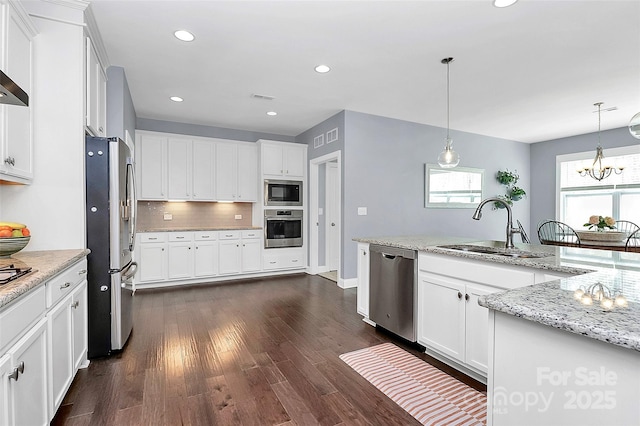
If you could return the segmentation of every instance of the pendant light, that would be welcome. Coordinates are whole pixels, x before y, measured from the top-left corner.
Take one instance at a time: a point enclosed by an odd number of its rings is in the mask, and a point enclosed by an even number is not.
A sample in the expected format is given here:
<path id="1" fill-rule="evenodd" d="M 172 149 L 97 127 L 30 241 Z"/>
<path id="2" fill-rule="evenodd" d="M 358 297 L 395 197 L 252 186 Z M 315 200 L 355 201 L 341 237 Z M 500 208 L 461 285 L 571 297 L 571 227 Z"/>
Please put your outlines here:
<path id="1" fill-rule="evenodd" d="M 610 176 L 613 171 L 616 174 L 621 174 L 624 168 L 625 167 L 613 167 L 602 164 L 604 159 L 603 150 L 600 143 L 601 129 L 601 110 L 602 102 L 598 102 L 594 104 L 598 109 L 598 144 L 596 150 L 596 155 L 591 166 L 578 170 L 579 176 L 589 176 L 598 181 L 600 181 Z"/>
<path id="2" fill-rule="evenodd" d="M 449 123 L 450 98 L 449 93 L 449 64 L 453 61 L 452 57 L 441 59 L 441 63 L 447 65 L 447 129 L 446 144 L 444 150 L 440 154 L 438 158 L 438 164 L 443 168 L 452 168 L 457 166 L 460 162 L 460 158 L 458 154 L 454 151 L 452 146 L 453 142 L 449 134 L 450 130 Z"/>

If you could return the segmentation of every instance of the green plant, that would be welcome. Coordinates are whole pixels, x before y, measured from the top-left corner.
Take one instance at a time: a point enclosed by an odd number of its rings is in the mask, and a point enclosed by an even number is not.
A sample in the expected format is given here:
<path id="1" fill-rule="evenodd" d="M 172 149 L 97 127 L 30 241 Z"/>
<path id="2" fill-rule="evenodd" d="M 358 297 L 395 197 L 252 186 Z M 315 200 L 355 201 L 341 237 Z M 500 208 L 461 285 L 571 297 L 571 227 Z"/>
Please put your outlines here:
<path id="1" fill-rule="evenodd" d="M 518 175 L 517 171 L 512 172 L 507 169 L 504 171 L 498 171 L 496 175 L 498 182 L 504 185 L 508 186 L 512 186 L 516 184 L 519 179 L 519 175 Z"/>
<path id="2" fill-rule="evenodd" d="M 526 191 L 522 188 L 516 185 L 520 177 L 517 171 L 510 171 L 507 169 L 503 170 L 499 170 L 496 174 L 496 178 L 499 183 L 506 186 L 505 195 L 499 195 L 498 197 L 512 207 L 514 201 L 517 201 L 526 196 Z M 496 202 L 494 204 L 494 208 L 504 208 L 504 204 Z"/>

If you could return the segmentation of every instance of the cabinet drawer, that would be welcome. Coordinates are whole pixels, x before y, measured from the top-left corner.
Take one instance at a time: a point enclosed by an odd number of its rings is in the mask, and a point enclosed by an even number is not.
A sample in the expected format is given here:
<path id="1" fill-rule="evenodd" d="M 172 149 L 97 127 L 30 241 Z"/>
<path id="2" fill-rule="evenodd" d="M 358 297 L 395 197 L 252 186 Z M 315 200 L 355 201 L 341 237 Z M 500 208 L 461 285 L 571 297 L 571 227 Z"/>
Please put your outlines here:
<path id="1" fill-rule="evenodd" d="M 262 236 L 262 231 L 260 230 L 243 230 L 242 233 L 242 238 L 245 239 L 254 239 L 261 238 Z"/>
<path id="2" fill-rule="evenodd" d="M 163 232 L 158 232 L 156 233 L 141 233 L 139 234 L 140 242 L 142 243 L 146 243 L 150 242 L 153 243 L 162 242 L 166 242 L 167 240 L 167 233 Z"/>
<path id="3" fill-rule="evenodd" d="M 65 296 L 71 293 L 72 289 L 87 276 L 87 260 L 83 258 L 83 260 L 75 264 L 46 282 L 46 305 L 48 309 L 57 303 L 56 302 Z"/>
<path id="4" fill-rule="evenodd" d="M 214 231 L 197 231 L 199 232 L 194 232 L 194 237 L 195 241 L 208 241 L 217 240 L 218 236 L 218 232 Z"/>
<path id="5" fill-rule="evenodd" d="M 193 241 L 193 232 L 170 232 L 168 238 L 169 242 L 178 242 Z"/>
<path id="6" fill-rule="evenodd" d="M 460 279 L 466 281 L 480 283 L 505 289 L 511 289 L 531 285 L 535 283 L 535 272 L 529 268 L 509 265 L 500 265 L 486 261 L 470 259 L 457 259 L 453 257 L 444 255 L 419 253 L 419 270 Z"/>
<path id="7" fill-rule="evenodd" d="M 263 269 L 266 270 L 289 269 L 300 268 L 305 267 L 304 262 L 303 264 L 304 253 L 300 252 L 301 253 L 265 253 L 263 257 Z"/>
<path id="8" fill-rule="evenodd" d="M 220 240 L 224 240 L 239 239 L 241 235 L 241 231 L 220 231 L 219 234 L 219 238 Z"/>
<path id="9" fill-rule="evenodd" d="M 19 336 L 32 324 L 44 315 L 46 307 L 45 296 L 45 286 L 39 286 L 17 300 L 4 309 L 0 313 L 0 353 L 4 353 L 4 348 L 12 341 Z"/>

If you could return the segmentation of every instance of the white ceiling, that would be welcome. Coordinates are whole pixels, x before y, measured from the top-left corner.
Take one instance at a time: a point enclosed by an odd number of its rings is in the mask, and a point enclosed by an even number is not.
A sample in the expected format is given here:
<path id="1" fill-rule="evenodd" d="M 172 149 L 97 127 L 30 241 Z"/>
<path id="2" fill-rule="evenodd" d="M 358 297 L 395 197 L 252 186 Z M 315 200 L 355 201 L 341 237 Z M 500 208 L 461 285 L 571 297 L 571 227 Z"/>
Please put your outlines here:
<path id="1" fill-rule="evenodd" d="M 455 1 L 183 1 L 93 0 L 91 6 L 107 52 L 109 64 L 124 67 L 138 117 L 290 135 L 297 135 L 344 109 L 437 126 L 446 127 L 446 66 L 439 61 L 449 56 L 456 58 L 450 65 L 450 125 L 453 129 L 530 143 L 597 131 L 598 120 L 593 104 L 600 101 L 618 110 L 602 114 L 602 130 L 627 126 L 631 117 L 640 111 L 640 0 L 611 1 L 523 0 L 505 9 L 493 8 L 491 0 Z M 178 41 L 172 33 L 179 28 L 193 32 L 197 38 L 191 44 Z M 313 68 L 320 63 L 331 65 L 331 73 L 320 75 Z M 274 96 L 273 101 L 252 99 L 252 93 Z M 171 95 L 185 98 L 181 104 L 169 101 Z M 275 118 L 264 114 L 271 110 L 279 112 Z"/>

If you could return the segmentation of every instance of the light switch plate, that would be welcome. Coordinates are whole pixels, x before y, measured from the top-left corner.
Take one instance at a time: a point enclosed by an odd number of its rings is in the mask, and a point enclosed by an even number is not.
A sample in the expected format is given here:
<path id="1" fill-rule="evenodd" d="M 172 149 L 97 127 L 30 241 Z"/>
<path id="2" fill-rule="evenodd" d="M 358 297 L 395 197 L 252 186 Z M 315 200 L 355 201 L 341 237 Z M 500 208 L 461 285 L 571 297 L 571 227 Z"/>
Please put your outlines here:
<path id="1" fill-rule="evenodd" d="M 242 215 L 240 214 L 236 214 L 235 217 L 236 220 L 240 220 L 242 219 Z"/>
<path id="2" fill-rule="evenodd" d="M 163 219 L 168 221 L 171 220 L 172 220 L 172 214 L 170 213 L 165 212 L 163 216 Z"/>
<path id="3" fill-rule="evenodd" d="M 358 207 L 357 214 L 362 216 L 367 215 L 367 207 Z"/>

